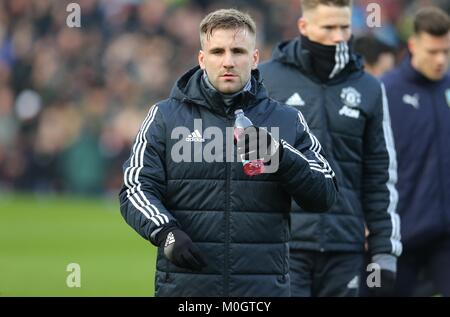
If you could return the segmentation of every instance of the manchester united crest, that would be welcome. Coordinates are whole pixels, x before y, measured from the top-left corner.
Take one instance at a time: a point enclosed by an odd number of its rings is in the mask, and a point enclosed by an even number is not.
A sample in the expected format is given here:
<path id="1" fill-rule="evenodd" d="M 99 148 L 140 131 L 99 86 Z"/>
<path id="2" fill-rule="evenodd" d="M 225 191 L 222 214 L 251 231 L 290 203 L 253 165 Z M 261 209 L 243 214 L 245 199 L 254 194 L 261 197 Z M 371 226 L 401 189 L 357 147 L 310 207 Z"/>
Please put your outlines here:
<path id="1" fill-rule="evenodd" d="M 361 102 L 361 95 L 355 88 L 351 87 L 347 87 L 342 90 L 341 95 L 340 94 L 341 99 L 346 106 L 354 108 L 355 107 L 359 106 Z"/>

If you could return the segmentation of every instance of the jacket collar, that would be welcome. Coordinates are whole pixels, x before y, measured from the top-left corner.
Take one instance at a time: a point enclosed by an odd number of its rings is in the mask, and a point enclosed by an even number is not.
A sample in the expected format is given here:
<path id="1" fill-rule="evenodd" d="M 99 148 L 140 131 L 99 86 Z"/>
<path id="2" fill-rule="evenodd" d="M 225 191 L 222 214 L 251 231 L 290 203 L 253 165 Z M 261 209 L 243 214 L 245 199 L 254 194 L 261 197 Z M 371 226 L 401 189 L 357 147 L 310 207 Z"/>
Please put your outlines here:
<path id="1" fill-rule="evenodd" d="M 275 47 L 272 55 L 273 59 L 283 63 L 292 65 L 299 69 L 314 81 L 321 83 L 320 79 L 315 75 L 312 65 L 310 52 L 302 47 L 301 42 L 301 38 L 298 37 L 289 41 L 282 42 Z M 351 51 L 349 62 L 343 71 L 338 74 L 332 79 L 326 82 L 325 84 L 336 84 L 341 82 L 347 80 L 349 76 L 357 74 L 362 76 L 363 70 L 363 64 L 361 56 Z"/>
<path id="2" fill-rule="evenodd" d="M 407 81 L 412 82 L 423 85 L 435 85 L 441 83 L 446 77 L 440 80 L 436 81 L 431 80 L 415 69 L 412 65 L 411 55 L 412 54 L 408 53 L 408 56 L 404 59 L 400 65 L 400 70 Z"/>
<path id="3" fill-rule="evenodd" d="M 198 65 L 188 71 L 178 79 L 171 92 L 171 97 L 181 101 L 182 102 L 190 102 L 205 107 L 219 115 L 227 117 L 234 116 L 234 110 L 241 108 L 244 109 L 256 105 L 263 99 L 269 98 L 266 88 L 263 86 L 261 77 L 258 70 L 253 70 L 251 78 L 251 90 L 245 90 L 233 97 L 233 101 L 229 107 L 224 102 L 221 94 L 213 89 L 202 87 L 202 83 L 203 69 L 202 71 Z"/>

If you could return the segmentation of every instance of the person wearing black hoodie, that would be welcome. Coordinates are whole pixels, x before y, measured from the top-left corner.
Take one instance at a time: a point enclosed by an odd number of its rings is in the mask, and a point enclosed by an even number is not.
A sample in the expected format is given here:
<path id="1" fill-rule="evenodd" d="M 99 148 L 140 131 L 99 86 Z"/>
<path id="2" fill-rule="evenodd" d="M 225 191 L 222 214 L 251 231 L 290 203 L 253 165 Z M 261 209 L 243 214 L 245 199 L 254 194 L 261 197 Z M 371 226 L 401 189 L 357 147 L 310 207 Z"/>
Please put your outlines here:
<path id="1" fill-rule="evenodd" d="M 289 215 L 292 198 L 307 210 L 322 212 L 328 210 L 334 202 L 337 191 L 333 172 L 320 152 L 321 146 L 309 130 L 300 112 L 269 99 L 258 72 L 259 53 L 255 47 L 256 29 L 251 17 L 236 10 L 231 9 L 212 12 L 202 21 L 200 28 L 201 49 L 198 56 L 199 65 L 190 70 L 177 81 L 169 98 L 158 103 L 151 108 L 136 138 L 130 158 L 124 165 L 124 185 L 120 193 L 120 210 L 126 222 L 144 238 L 158 247 L 155 282 L 155 296 L 197 296 L 290 296 L 289 257 Z M 248 160 L 253 154 L 273 168 L 266 173 L 248 177 L 243 171 L 242 158 Z M 255 125 L 244 130 L 248 137 L 240 137 L 235 146 L 233 135 L 234 114 L 240 108 Z"/>
<path id="2" fill-rule="evenodd" d="M 400 221 L 396 212 L 397 194 L 395 186 L 397 177 L 395 152 L 384 88 L 375 78 L 364 72 L 361 57 L 352 52 L 351 23 L 351 0 L 302 0 L 303 15 L 298 22 L 300 37 L 277 45 L 271 60 L 259 66 L 270 97 L 301 110 L 309 126 L 321 143 L 338 180 L 339 190 L 337 201 L 327 213 L 306 213 L 300 206 L 295 206 L 291 218 L 290 266 L 291 274 L 291 292 L 293 296 L 357 296 L 364 262 L 365 224 L 369 231 L 367 241 L 372 265 L 367 267 L 371 274 L 366 281 L 377 296 L 389 295 L 394 285 L 397 257 L 403 252 L 400 237 Z"/>

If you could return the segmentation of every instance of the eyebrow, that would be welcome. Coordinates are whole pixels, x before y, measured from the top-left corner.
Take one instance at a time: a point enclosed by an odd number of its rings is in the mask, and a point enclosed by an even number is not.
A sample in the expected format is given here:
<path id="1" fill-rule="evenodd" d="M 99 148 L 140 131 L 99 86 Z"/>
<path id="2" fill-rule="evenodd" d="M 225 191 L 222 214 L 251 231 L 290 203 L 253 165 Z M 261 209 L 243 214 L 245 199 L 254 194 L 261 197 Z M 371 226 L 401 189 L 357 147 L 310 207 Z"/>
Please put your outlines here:
<path id="1" fill-rule="evenodd" d="M 323 28 L 335 28 L 350 27 L 350 24 L 326 24 L 321 26 Z"/>
<path id="2" fill-rule="evenodd" d="M 247 49 L 243 47 L 237 46 L 238 47 L 233 47 L 232 46 L 231 51 L 236 52 L 245 52 L 249 51 Z M 211 53 L 217 52 L 221 52 L 225 50 L 223 47 L 213 47 L 208 50 Z"/>

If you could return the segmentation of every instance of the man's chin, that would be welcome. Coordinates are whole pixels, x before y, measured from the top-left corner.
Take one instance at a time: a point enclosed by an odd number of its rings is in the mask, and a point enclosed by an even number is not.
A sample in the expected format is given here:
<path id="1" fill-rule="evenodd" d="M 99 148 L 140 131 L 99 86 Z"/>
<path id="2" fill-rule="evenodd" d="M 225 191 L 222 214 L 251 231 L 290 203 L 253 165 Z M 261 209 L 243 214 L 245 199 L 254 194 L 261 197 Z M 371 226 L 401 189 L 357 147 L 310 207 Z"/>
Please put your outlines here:
<path id="1" fill-rule="evenodd" d="M 445 77 L 445 72 L 436 72 L 432 74 L 429 78 L 430 80 L 435 81 L 439 81 Z"/>

